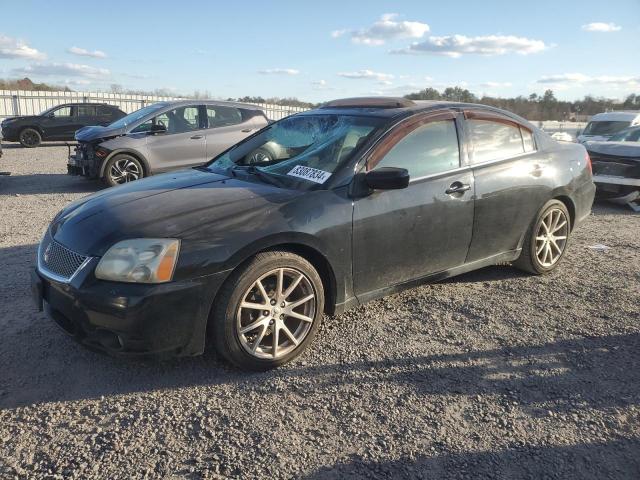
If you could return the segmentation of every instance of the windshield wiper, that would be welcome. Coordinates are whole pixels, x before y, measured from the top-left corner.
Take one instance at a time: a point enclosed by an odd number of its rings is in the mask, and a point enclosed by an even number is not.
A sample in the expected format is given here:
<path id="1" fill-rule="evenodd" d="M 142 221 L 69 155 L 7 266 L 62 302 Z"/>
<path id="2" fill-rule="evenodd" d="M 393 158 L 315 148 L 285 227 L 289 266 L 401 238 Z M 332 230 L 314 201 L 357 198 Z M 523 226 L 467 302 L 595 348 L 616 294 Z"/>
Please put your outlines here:
<path id="1" fill-rule="evenodd" d="M 236 165 L 229 170 L 232 176 L 236 177 L 239 171 L 245 172 L 256 177 L 265 183 L 267 183 L 275 186 L 282 187 L 282 182 L 280 181 L 271 174 L 263 171 L 259 169 L 254 165 L 244 166 Z"/>

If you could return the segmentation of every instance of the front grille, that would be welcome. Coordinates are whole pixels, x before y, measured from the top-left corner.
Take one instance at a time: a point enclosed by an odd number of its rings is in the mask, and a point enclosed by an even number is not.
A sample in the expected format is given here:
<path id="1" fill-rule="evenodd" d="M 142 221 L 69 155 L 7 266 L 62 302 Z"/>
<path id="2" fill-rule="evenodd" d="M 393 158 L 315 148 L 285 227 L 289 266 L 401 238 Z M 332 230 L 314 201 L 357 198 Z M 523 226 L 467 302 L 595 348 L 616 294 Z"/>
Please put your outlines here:
<path id="1" fill-rule="evenodd" d="M 78 270 L 87 259 L 88 257 L 79 254 L 68 249 L 52 239 L 47 235 L 40 248 L 39 255 L 40 255 L 39 262 L 40 267 L 46 271 L 43 273 L 51 273 L 66 280 L 70 279 Z"/>

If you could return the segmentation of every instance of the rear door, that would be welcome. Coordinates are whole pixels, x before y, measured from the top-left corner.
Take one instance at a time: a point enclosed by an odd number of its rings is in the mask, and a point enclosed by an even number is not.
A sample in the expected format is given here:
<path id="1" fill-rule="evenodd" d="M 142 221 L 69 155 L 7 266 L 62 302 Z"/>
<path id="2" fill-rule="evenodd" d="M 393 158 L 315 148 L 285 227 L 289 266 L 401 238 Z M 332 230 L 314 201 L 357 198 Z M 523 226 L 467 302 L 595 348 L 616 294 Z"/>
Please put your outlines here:
<path id="1" fill-rule="evenodd" d="M 205 162 L 205 137 L 206 133 L 202 116 L 202 105 L 193 105 L 181 106 L 167 111 L 158 115 L 148 122 L 137 127 L 141 131 L 147 131 L 145 125 L 149 123 L 163 125 L 166 129 L 166 133 L 148 135 L 146 147 L 147 159 L 152 171 L 157 172 L 170 170 L 198 165 Z"/>
<path id="2" fill-rule="evenodd" d="M 100 123 L 98 113 L 98 105 L 77 105 L 77 129 L 87 126 L 100 125 L 104 125 L 104 123 Z"/>
<path id="3" fill-rule="evenodd" d="M 473 176 L 470 168 L 465 165 L 463 148 L 458 136 L 456 114 L 447 111 L 419 116 L 404 122 L 389 133 L 367 161 L 367 169 L 372 170 L 383 167 L 395 167 L 406 168 L 410 175 L 409 187 L 399 190 L 376 191 L 354 202 L 353 239 L 353 258 L 354 290 L 362 301 L 374 296 L 376 291 L 464 264 L 471 238 L 474 212 L 473 201 Z"/>
<path id="4" fill-rule="evenodd" d="M 245 119 L 241 109 L 229 106 L 211 105 L 205 105 L 207 126 L 206 133 L 206 156 L 208 160 L 213 158 L 240 141 L 257 129 L 252 118 Z"/>
<path id="5" fill-rule="evenodd" d="M 520 240 L 540 207 L 549 197 L 553 184 L 549 181 L 551 172 L 547 155 L 536 150 L 535 137 L 529 129 L 510 118 L 494 112 L 478 110 L 466 110 L 465 115 L 465 130 L 470 146 L 470 158 L 475 180 L 475 211 L 472 240 L 468 255 L 467 262 L 476 261 L 516 249 Z"/>

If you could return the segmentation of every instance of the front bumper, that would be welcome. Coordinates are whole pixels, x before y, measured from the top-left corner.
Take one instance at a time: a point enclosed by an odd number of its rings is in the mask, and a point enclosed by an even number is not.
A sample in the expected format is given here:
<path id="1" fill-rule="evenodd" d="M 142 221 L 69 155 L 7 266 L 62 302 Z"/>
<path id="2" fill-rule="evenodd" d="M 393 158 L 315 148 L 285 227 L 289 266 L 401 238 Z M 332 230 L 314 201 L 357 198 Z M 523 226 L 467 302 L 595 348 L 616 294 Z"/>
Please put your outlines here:
<path id="1" fill-rule="evenodd" d="M 78 144 L 75 148 L 73 155 L 71 152 L 71 146 L 69 146 L 69 152 L 67 166 L 67 173 L 71 175 L 80 175 L 92 178 L 97 178 L 99 174 L 99 169 L 101 160 L 96 157 L 92 148 L 85 144 Z"/>
<path id="2" fill-rule="evenodd" d="M 178 281 L 155 285 L 135 284 L 102 281 L 95 278 L 93 274 L 98 259 L 93 259 L 68 283 L 57 281 L 46 276 L 36 269 L 31 273 L 31 282 L 34 299 L 38 308 L 45 311 L 64 331 L 89 348 L 118 356 L 137 355 L 151 355 L 188 356 L 200 354 L 204 351 L 207 321 L 214 297 L 226 276 L 225 272 L 189 280 Z"/>

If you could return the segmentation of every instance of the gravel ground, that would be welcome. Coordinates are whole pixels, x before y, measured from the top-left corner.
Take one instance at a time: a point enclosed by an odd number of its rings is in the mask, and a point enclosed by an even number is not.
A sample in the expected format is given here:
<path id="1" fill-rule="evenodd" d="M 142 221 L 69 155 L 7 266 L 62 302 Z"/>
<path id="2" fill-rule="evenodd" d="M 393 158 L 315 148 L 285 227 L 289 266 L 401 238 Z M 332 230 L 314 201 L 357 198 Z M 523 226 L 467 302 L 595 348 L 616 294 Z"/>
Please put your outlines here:
<path id="1" fill-rule="evenodd" d="M 31 305 L 28 277 L 40 236 L 55 213 L 69 202 L 100 188 L 95 183 L 65 175 L 66 147 L 52 145 L 30 150 L 6 147 L 0 168 L 13 174 L 0 179 L 0 478 L 301 478 L 324 479 L 361 478 L 640 478 L 640 216 L 616 206 L 596 205 L 592 217 L 576 232 L 560 270 L 548 277 L 529 277 L 507 266 L 492 267 L 447 281 L 410 290 L 327 319 L 311 350 L 291 364 L 266 374 L 249 374 L 227 367 L 210 350 L 202 357 L 161 362 L 118 360 L 84 350 Z M 588 248 L 596 243 L 611 247 L 607 252 Z"/>

